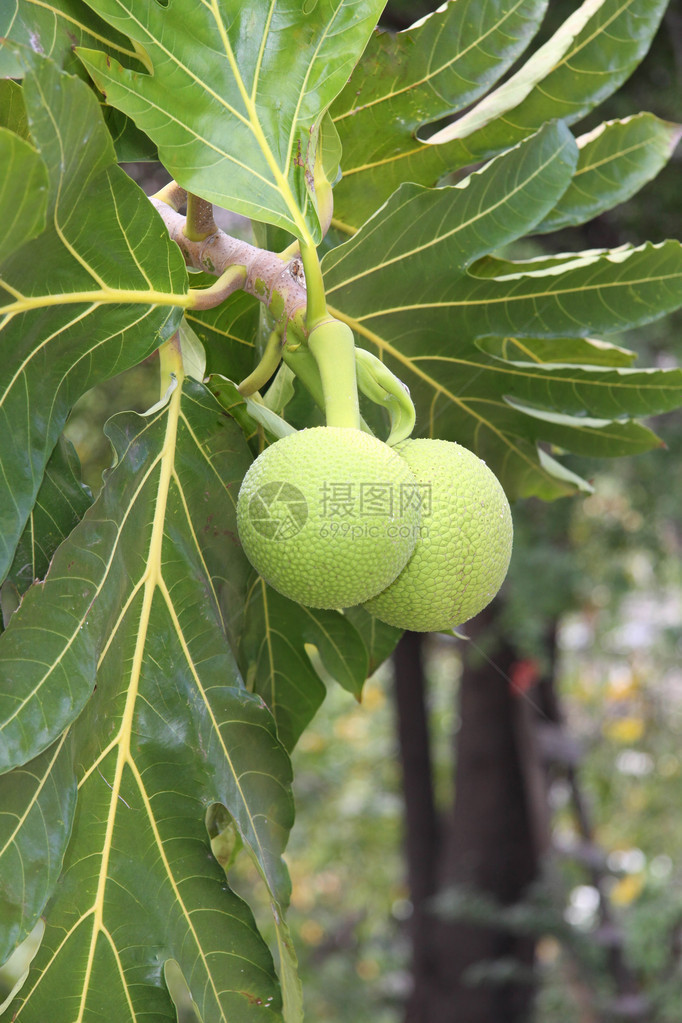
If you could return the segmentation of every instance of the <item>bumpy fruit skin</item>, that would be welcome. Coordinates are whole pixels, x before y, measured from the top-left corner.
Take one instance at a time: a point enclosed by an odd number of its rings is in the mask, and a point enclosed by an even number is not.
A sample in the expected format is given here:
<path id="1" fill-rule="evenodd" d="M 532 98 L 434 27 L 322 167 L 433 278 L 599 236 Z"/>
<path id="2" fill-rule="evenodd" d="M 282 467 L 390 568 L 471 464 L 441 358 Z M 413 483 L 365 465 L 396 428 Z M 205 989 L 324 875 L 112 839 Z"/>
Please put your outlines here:
<path id="1" fill-rule="evenodd" d="M 239 493 L 237 511 L 239 535 L 246 555 L 263 578 L 279 592 L 305 606 L 330 609 L 358 605 L 385 588 L 405 566 L 415 546 L 421 516 L 418 504 L 413 500 L 416 481 L 406 461 L 382 441 L 358 430 L 334 427 L 317 427 L 296 432 L 274 443 L 257 458 L 245 476 Z"/>
<path id="2" fill-rule="evenodd" d="M 469 450 L 455 443 L 440 440 L 411 439 L 396 447 L 417 478 L 424 503 L 420 536 L 411 559 L 393 583 L 364 605 L 371 613 L 387 624 L 417 632 L 446 631 L 465 622 L 481 611 L 496 595 L 506 575 L 512 551 L 513 530 L 510 508 L 502 486 L 487 465 Z"/>

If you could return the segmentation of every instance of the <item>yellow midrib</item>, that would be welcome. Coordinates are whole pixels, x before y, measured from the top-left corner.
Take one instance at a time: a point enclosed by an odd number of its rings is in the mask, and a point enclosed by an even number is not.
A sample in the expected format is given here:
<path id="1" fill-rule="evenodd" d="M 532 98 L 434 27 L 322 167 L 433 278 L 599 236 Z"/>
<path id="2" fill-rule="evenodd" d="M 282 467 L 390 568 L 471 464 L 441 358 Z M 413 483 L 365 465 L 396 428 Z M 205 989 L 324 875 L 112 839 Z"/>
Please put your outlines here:
<path id="1" fill-rule="evenodd" d="M 0 315 L 13 316 L 22 312 L 54 306 L 82 303 L 105 304 L 142 304 L 170 306 L 189 308 L 195 299 L 190 291 L 183 294 L 159 291 L 153 289 L 147 290 L 119 289 L 104 287 L 96 290 L 49 294 L 34 296 L 22 296 L 13 303 L 0 307 Z"/>
<path id="2" fill-rule="evenodd" d="M 258 114 L 255 99 L 247 91 L 237 65 L 225 25 L 216 0 L 210 0 L 210 7 L 223 45 L 224 51 L 248 115 L 248 122 L 255 139 L 264 156 L 274 178 L 278 188 L 284 199 L 293 221 L 299 231 L 299 235 L 304 245 L 314 247 L 314 241 L 291 191 L 288 180 L 281 170 L 264 135 Z M 272 2 L 269 17 L 274 9 Z"/>
<path id="3" fill-rule="evenodd" d="M 160 472 L 145 573 L 142 605 L 130 673 L 129 685 L 118 735 L 118 747 L 114 778 L 110 785 L 111 793 L 96 894 L 93 904 L 93 926 L 84 974 L 81 1000 L 78 1014 L 74 1023 L 83 1023 L 96 949 L 99 935 L 105 932 L 104 911 L 106 887 L 109 879 L 108 870 L 113 843 L 113 837 L 125 766 L 134 769 L 130 741 L 154 594 L 161 579 L 161 562 L 164 527 L 168 497 L 174 462 L 183 378 L 181 358 L 178 351 L 174 360 L 171 353 L 176 342 L 171 339 L 166 348 L 167 363 L 173 362 L 177 385 L 170 398 L 165 438 L 160 458 Z"/>

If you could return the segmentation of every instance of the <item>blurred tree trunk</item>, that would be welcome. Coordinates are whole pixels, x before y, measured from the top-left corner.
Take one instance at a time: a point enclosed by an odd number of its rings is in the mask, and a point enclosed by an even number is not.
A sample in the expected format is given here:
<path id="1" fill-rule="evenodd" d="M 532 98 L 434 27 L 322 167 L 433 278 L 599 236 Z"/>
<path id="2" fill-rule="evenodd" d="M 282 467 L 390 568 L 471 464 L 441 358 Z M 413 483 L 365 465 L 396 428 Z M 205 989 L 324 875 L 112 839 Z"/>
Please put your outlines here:
<path id="1" fill-rule="evenodd" d="M 420 1015 L 420 1007 L 433 983 L 434 956 L 432 919 L 428 911 L 428 900 L 436 893 L 439 832 L 434 799 L 429 729 L 426 706 L 425 681 L 422 659 L 423 635 L 409 632 L 402 637 L 394 657 L 398 732 L 403 778 L 406 823 L 405 840 L 408 881 L 413 910 L 410 922 L 414 992 L 407 1009 L 406 1022 L 415 1023 L 427 1018 Z"/>
<path id="2" fill-rule="evenodd" d="M 434 806 L 424 680 L 420 657 L 422 637 L 408 634 L 400 643 L 395 661 L 399 735 L 404 776 L 407 860 L 412 902 L 413 990 L 406 1012 L 406 1023 L 527 1023 L 534 991 L 527 978 L 534 961 L 534 939 L 434 913 L 429 900 L 437 893 L 459 885 L 504 905 L 519 901 L 538 874 L 547 834 L 544 776 L 536 746 L 532 707 L 511 684 L 522 662 L 519 653 L 496 625 L 501 605 L 498 600 L 467 626 L 470 642 L 465 644 L 460 693 L 460 727 L 456 743 L 455 802 L 438 827 Z M 516 966 L 515 975 L 502 982 L 471 983 L 471 969 L 502 962 Z"/>

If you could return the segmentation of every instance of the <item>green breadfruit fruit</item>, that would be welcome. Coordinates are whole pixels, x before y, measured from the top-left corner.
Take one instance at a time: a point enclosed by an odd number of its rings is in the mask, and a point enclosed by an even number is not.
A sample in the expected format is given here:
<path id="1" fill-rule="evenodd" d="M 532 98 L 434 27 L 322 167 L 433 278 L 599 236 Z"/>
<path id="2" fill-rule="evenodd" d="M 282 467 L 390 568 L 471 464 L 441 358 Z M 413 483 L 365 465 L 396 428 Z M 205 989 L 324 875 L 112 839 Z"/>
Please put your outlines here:
<path id="1" fill-rule="evenodd" d="M 239 536 L 248 559 L 266 581 L 282 594 L 306 606 L 331 609 L 358 605 L 376 594 L 394 580 L 411 556 L 419 530 L 420 510 L 414 499 L 416 480 L 406 461 L 379 439 L 358 430 L 335 427 L 317 427 L 293 433 L 272 444 L 255 460 L 243 480 L 237 506 Z"/>
<path id="2" fill-rule="evenodd" d="M 382 621 L 399 628 L 420 632 L 447 631 L 475 616 L 494 598 L 504 581 L 511 556 L 513 531 L 510 507 L 502 487 L 488 466 L 469 450 L 455 443 L 441 440 L 411 439 L 395 447 L 417 477 L 422 505 L 422 525 L 414 553 L 406 566 L 391 585 L 365 604 L 366 609 Z"/>

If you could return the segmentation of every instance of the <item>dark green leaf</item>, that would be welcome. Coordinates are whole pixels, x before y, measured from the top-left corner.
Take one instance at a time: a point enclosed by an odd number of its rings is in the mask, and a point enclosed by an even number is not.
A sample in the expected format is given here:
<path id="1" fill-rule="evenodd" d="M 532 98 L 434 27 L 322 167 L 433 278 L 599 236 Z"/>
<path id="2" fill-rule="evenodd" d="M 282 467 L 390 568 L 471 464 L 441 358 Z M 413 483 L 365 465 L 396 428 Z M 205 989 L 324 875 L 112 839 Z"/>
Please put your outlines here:
<path id="1" fill-rule="evenodd" d="M 524 360 L 519 356 L 531 354 L 534 339 L 517 338 L 513 339 L 483 338 L 476 343 L 479 349 L 498 358 L 507 369 L 507 395 L 520 404 L 527 403 L 554 412 L 614 419 L 625 417 L 655 415 L 677 407 L 682 391 L 682 370 L 674 369 L 603 368 L 587 365 L 560 365 L 560 358 L 540 366 L 537 362 Z M 555 340 L 550 343 L 560 350 L 565 341 Z"/>
<path id="2" fill-rule="evenodd" d="M 636 247 L 626 245 L 613 250 L 595 250 L 569 254 L 533 261 L 531 269 L 523 261 L 515 262 L 489 257 L 468 268 L 470 300 L 474 308 L 490 302 L 482 313 L 491 333 L 505 334 L 505 325 L 518 336 L 561 337 L 573 332 L 587 336 L 596 333 L 612 334 L 650 322 L 679 308 L 682 301 L 682 244 L 675 240 L 657 244 L 649 243 Z"/>
<path id="3" fill-rule="evenodd" d="M 129 64 L 140 66 L 141 60 L 127 38 L 101 19 L 81 0 L 3 0 L 0 10 L 0 37 L 8 38 L 10 45 L 0 46 L 0 77 L 20 78 L 26 69 L 14 53 L 11 43 L 19 44 L 50 57 L 71 72 L 80 67 L 72 52 L 75 44 L 97 46 Z"/>
<path id="4" fill-rule="evenodd" d="M 481 373 L 487 360 L 472 345 L 473 336 L 485 333 L 485 303 L 470 305 L 468 266 L 482 254 L 525 234 L 556 202 L 569 183 L 578 154 L 568 129 L 554 124 L 457 186 L 435 190 L 404 184 L 387 203 L 351 240 L 328 253 L 322 262 L 330 300 L 337 315 L 350 321 L 360 344 L 374 350 L 409 387 L 418 412 L 417 431 L 459 441 L 477 451 L 489 463 L 510 492 L 554 492 L 555 482 L 540 468 L 533 445 L 498 430 L 485 405 L 493 382 Z"/>
<path id="5" fill-rule="evenodd" d="M 70 633 L 62 632 L 62 650 L 73 656 L 68 681 L 86 691 L 96 679 L 96 690 L 72 728 L 80 797 L 61 882 L 50 907 L 35 974 L 20 994 L 17 1019 L 32 1021 L 55 1017 L 50 1006 L 63 1005 L 86 1018 L 106 1005 L 108 1014 L 120 1021 L 175 1018 L 162 976 L 165 960 L 177 960 L 203 1019 L 234 1020 L 279 1019 L 280 998 L 270 956 L 245 905 L 231 893 L 217 864 L 211 859 L 204 817 L 212 804 L 223 803 L 259 868 L 279 922 L 288 899 L 288 876 L 281 857 L 293 816 L 288 757 L 277 739 L 273 718 L 261 700 L 244 689 L 227 641 L 217 591 L 232 584 L 233 564 L 244 560 L 236 540 L 233 480 L 240 479 L 250 459 L 241 434 L 202 385 L 183 379 L 178 356 L 167 348 L 164 358 L 179 382 L 166 404 L 144 417 L 126 413 L 112 420 L 108 430 L 118 458 L 99 497 L 55 557 L 44 586 L 30 590 L 0 643 L 1 648 L 18 624 L 51 622 L 56 635 L 61 631 L 49 586 L 72 584 L 60 607 L 70 612 Z M 64 685 L 53 677 L 44 681 L 41 702 L 45 715 L 59 714 Z"/>
<path id="6" fill-rule="evenodd" d="M 585 338 L 544 338 L 484 337 L 477 340 L 477 347 L 489 354 L 511 362 L 515 361 L 554 364 L 573 364 L 585 367 L 595 366 L 626 367 L 631 366 L 638 353 L 602 340 Z"/>
<path id="7" fill-rule="evenodd" d="M 36 57 L 36 71 L 26 76 L 23 89 L 32 139 L 39 157 L 18 136 L 10 136 L 10 145 L 21 151 L 22 166 L 7 181 L 0 223 L 13 226 L 13 236 L 20 241 L 33 237 L 8 258 L 6 246 L 0 271 L 1 342 L 4 355 L 0 371 L 0 429 L 7 440 L 0 450 L 0 464 L 4 478 L 12 483 L 0 496 L 0 515 L 4 524 L 0 541 L 0 579 L 5 575 L 43 479 L 44 469 L 74 401 L 90 386 L 143 360 L 177 327 L 181 312 L 185 299 L 187 276 L 179 249 L 171 242 L 160 218 L 137 187 L 115 163 L 115 154 L 93 93 L 82 81 L 60 73 L 49 61 Z M 44 207 L 44 162 L 49 174 L 49 196 L 45 229 L 38 234 Z M 16 188 L 22 188 L 22 202 L 17 199 Z"/>
<path id="8" fill-rule="evenodd" d="M 375 158 L 385 136 L 378 125 L 364 135 L 364 149 L 359 135 L 349 162 L 344 154 L 343 169 L 349 180 L 338 185 L 338 217 L 351 229 L 359 226 L 404 180 L 433 186 L 445 173 L 475 164 L 504 150 L 539 129 L 543 123 L 555 117 L 573 123 L 611 95 L 630 74 L 646 54 L 668 0 L 589 0 L 576 9 L 550 40 L 537 50 L 514 75 L 488 94 L 462 116 L 424 141 L 419 141 L 413 125 L 393 150 Z M 525 43 L 532 29 L 523 24 L 519 41 Z M 480 73 L 490 65 L 485 51 L 480 56 Z M 417 65 L 425 59 L 419 50 L 409 59 Z M 346 106 L 352 103 L 350 89 L 346 95 Z"/>
<path id="9" fill-rule="evenodd" d="M 369 657 L 368 675 L 371 675 L 392 653 L 402 634 L 402 631 L 381 622 L 372 616 L 363 607 L 345 608 L 344 613 L 361 636 Z"/>
<path id="10" fill-rule="evenodd" d="M 48 196 L 48 177 L 46 168 L 40 156 L 29 143 L 9 130 L 0 127 L 0 165 L 4 169 L 0 185 L 0 243 L 4 258 L 44 231 Z"/>
<path id="11" fill-rule="evenodd" d="M 573 181 L 549 216 L 535 229 L 537 233 L 553 231 L 583 223 L 627 200 L 658 173 L 669 160 L 682 135 L 682 126 L 660 120 L 651 114 L 645 113 L 623 120 L 606 122 L 588 134 L 577 139 L 579 158 Z"/>
<path id="12" fill-rule="evenodd" d="M 29 763 L 0 777 L 0 963 L 4 962 L 15 946 L 27 936 L 37 921 L 58 880 L 75 810 L 76 798 L 76 781 L 73 766 L 73 754 L 70 741 L 65 734 L 55 744 Z"/>
<path id="13" fill-rule="evenodd" d="M 62 437 L 58 442 L 46 467 L 43 481 L 27 523 L 18 545 L 8 579 L 18 594 L 22 594 L 35 580 L 44 578 L 50 561 L 57 548 L 80 520 L 91 503 L 91 495 L 80 479 L 80 466 L 72 445 Z"/>
<path id="14" fill-rule="evenodd" d="M 243 620 L 234 621 L 238 636 L 240 665 L 249 687 L 262 696 L 274 715 L 280 739 L 288 750 L 293 748 L 302 732 L 312 719 L 324 699 L 325 687 L 305 647 L 314 648 L 321 661 L 323 672 L 358 697 L 369 672 L 367 652 L 350 620 L 338 612 L 306 608 L 292 602 L 269 587 L 257 575 L 252 575 L 246 597 Z"/>
<path id="15" fill-rule="evenodd" d="M 118 163 L 142 161 L 158 161 L 158 153 L 156 147 L 143 131 L 138 128 L 132 120 L 124 115 L 114 107 L 104 104 L 102 108 L 103 117 L 111 136 L 116 152 Z"/>
<path id="16" fill-rule="evenodd" d="M 594 457 L 615 457 L 640 453 L 661 445 L 660 441 L 653 432 L 641 424 L 630 421 L 615 421 L 585 416 L 573 416 L 524 404 L 509 396 L 505 396 L 504 403 L 510 408 L 506 411 L 501 405 L 496 411 L 496 421 L 500 429 L 523 436 L 532 441 L 536 436 L 535 420 L 539 420 L 542 439 L 551 444 L 578 454 Z M 524 417 L 519 421 L 514 412 L 520 412 Z"/>
<path id="17" fill-rule="evenodd" d="M 21 85 L 17 82 L 7 79 L 0 79 L 0 124 L 25 140 L 30 142 L 27 116 L 23 98 Z"/>
<path id="18" fill-rule="evenodd" d="M 347 86 L 330 108 L 343 146 L 342 168 L 344 176 L 334 190 L 334 219 L 350 226 L 358 226 L 405 180 L 431 184 L 450 169 L 445 149 L 424 146 L 416 137 L 419 127 L 463 109 L 489 89 L 521 54 L 537 30 L 547 5 L 547 0 L 452 0 L 402 33 L 377 32 L 371 39 Z"/>
<path id="19" fill-rule="evenodd" d="M 329 297 L 336 314 L 351 324 L 361 344 L 377 352 L 409 386 L 418 411 L 417 431 L 461 442 L 485 458 L 512 496 L 531 494 L 549 498 L 574 488 L 575 482 L 538 448 L 538 442 L 553 440 L 574 450 L 584 450 L 590 438 L 613 454 L 657 443 L 653 435 L 637 426 L 583 424 L 578 417 L 560 425 L 536 414 L 546 405 L 548 386 L 565 396 L 579 376 L 583 398 L 604 420 L 619 401 L 618 419 L 639 413 L 651 399 L 647 412 L 680 402 L 678 375 L 644 373 L 647 387 L 640 396 L 626 374 L 599 379 L 595 374 L 529 364 L 522 368 L 486 353 L 523 348 L 527 338 L 545 339 L 541 359 L 550 358 L 551 344 L 559 351 L 576 348 L 570 338 L 617 331 L 652 320 L 682 305 L 682 246 L 676 242 L 619 251 L 570 254 L 518 263 L 482 255 L 524 235 L 554 207 L 571 179 L 576 153 L 565 126 L 550 126 L 457 186 L 435 190 L 405 184 L 351 240 L 328 253 L 323 263 Z M 583 349 L 594 348 L 605 363 L 611 353 L 617 366 L 628 358 L 623 351 L 583 342 Z M 507 399 L 519 384 L 524 397 L 514 408 Z"/>
<path id="20" fill-rule="evenodd" d="M 531 56 L 524 66 L 495 91 L 489 94 L 463 117 L 431 138 L 432 143 L 442 145 L 452 142 L 451 157 L 461 166 L 506 148 L 535 131 L 549 118 L 561 118 L 567 123 L 574 123 L 612 94 L 629 76 L 646 54 L 669 0 L 587 0 L 566 21 L 549 41 Z"/>
<path id="21" fill-rule="evenodd" d="M 252 371 L 257 360 L 257 340 L 259 331 L 260 303 L 254 298 L 244 292 L 237 292 L 214 309 L 188 312 L 187 319 L 206 349 L 207 359 L 207 373 L 219 374 L 233 380 L 241 381 Z M 215 279 L 204 274 L 207 284 L 213 283 Z M 200 286 L 203 278 L 196 277 Z"/>

